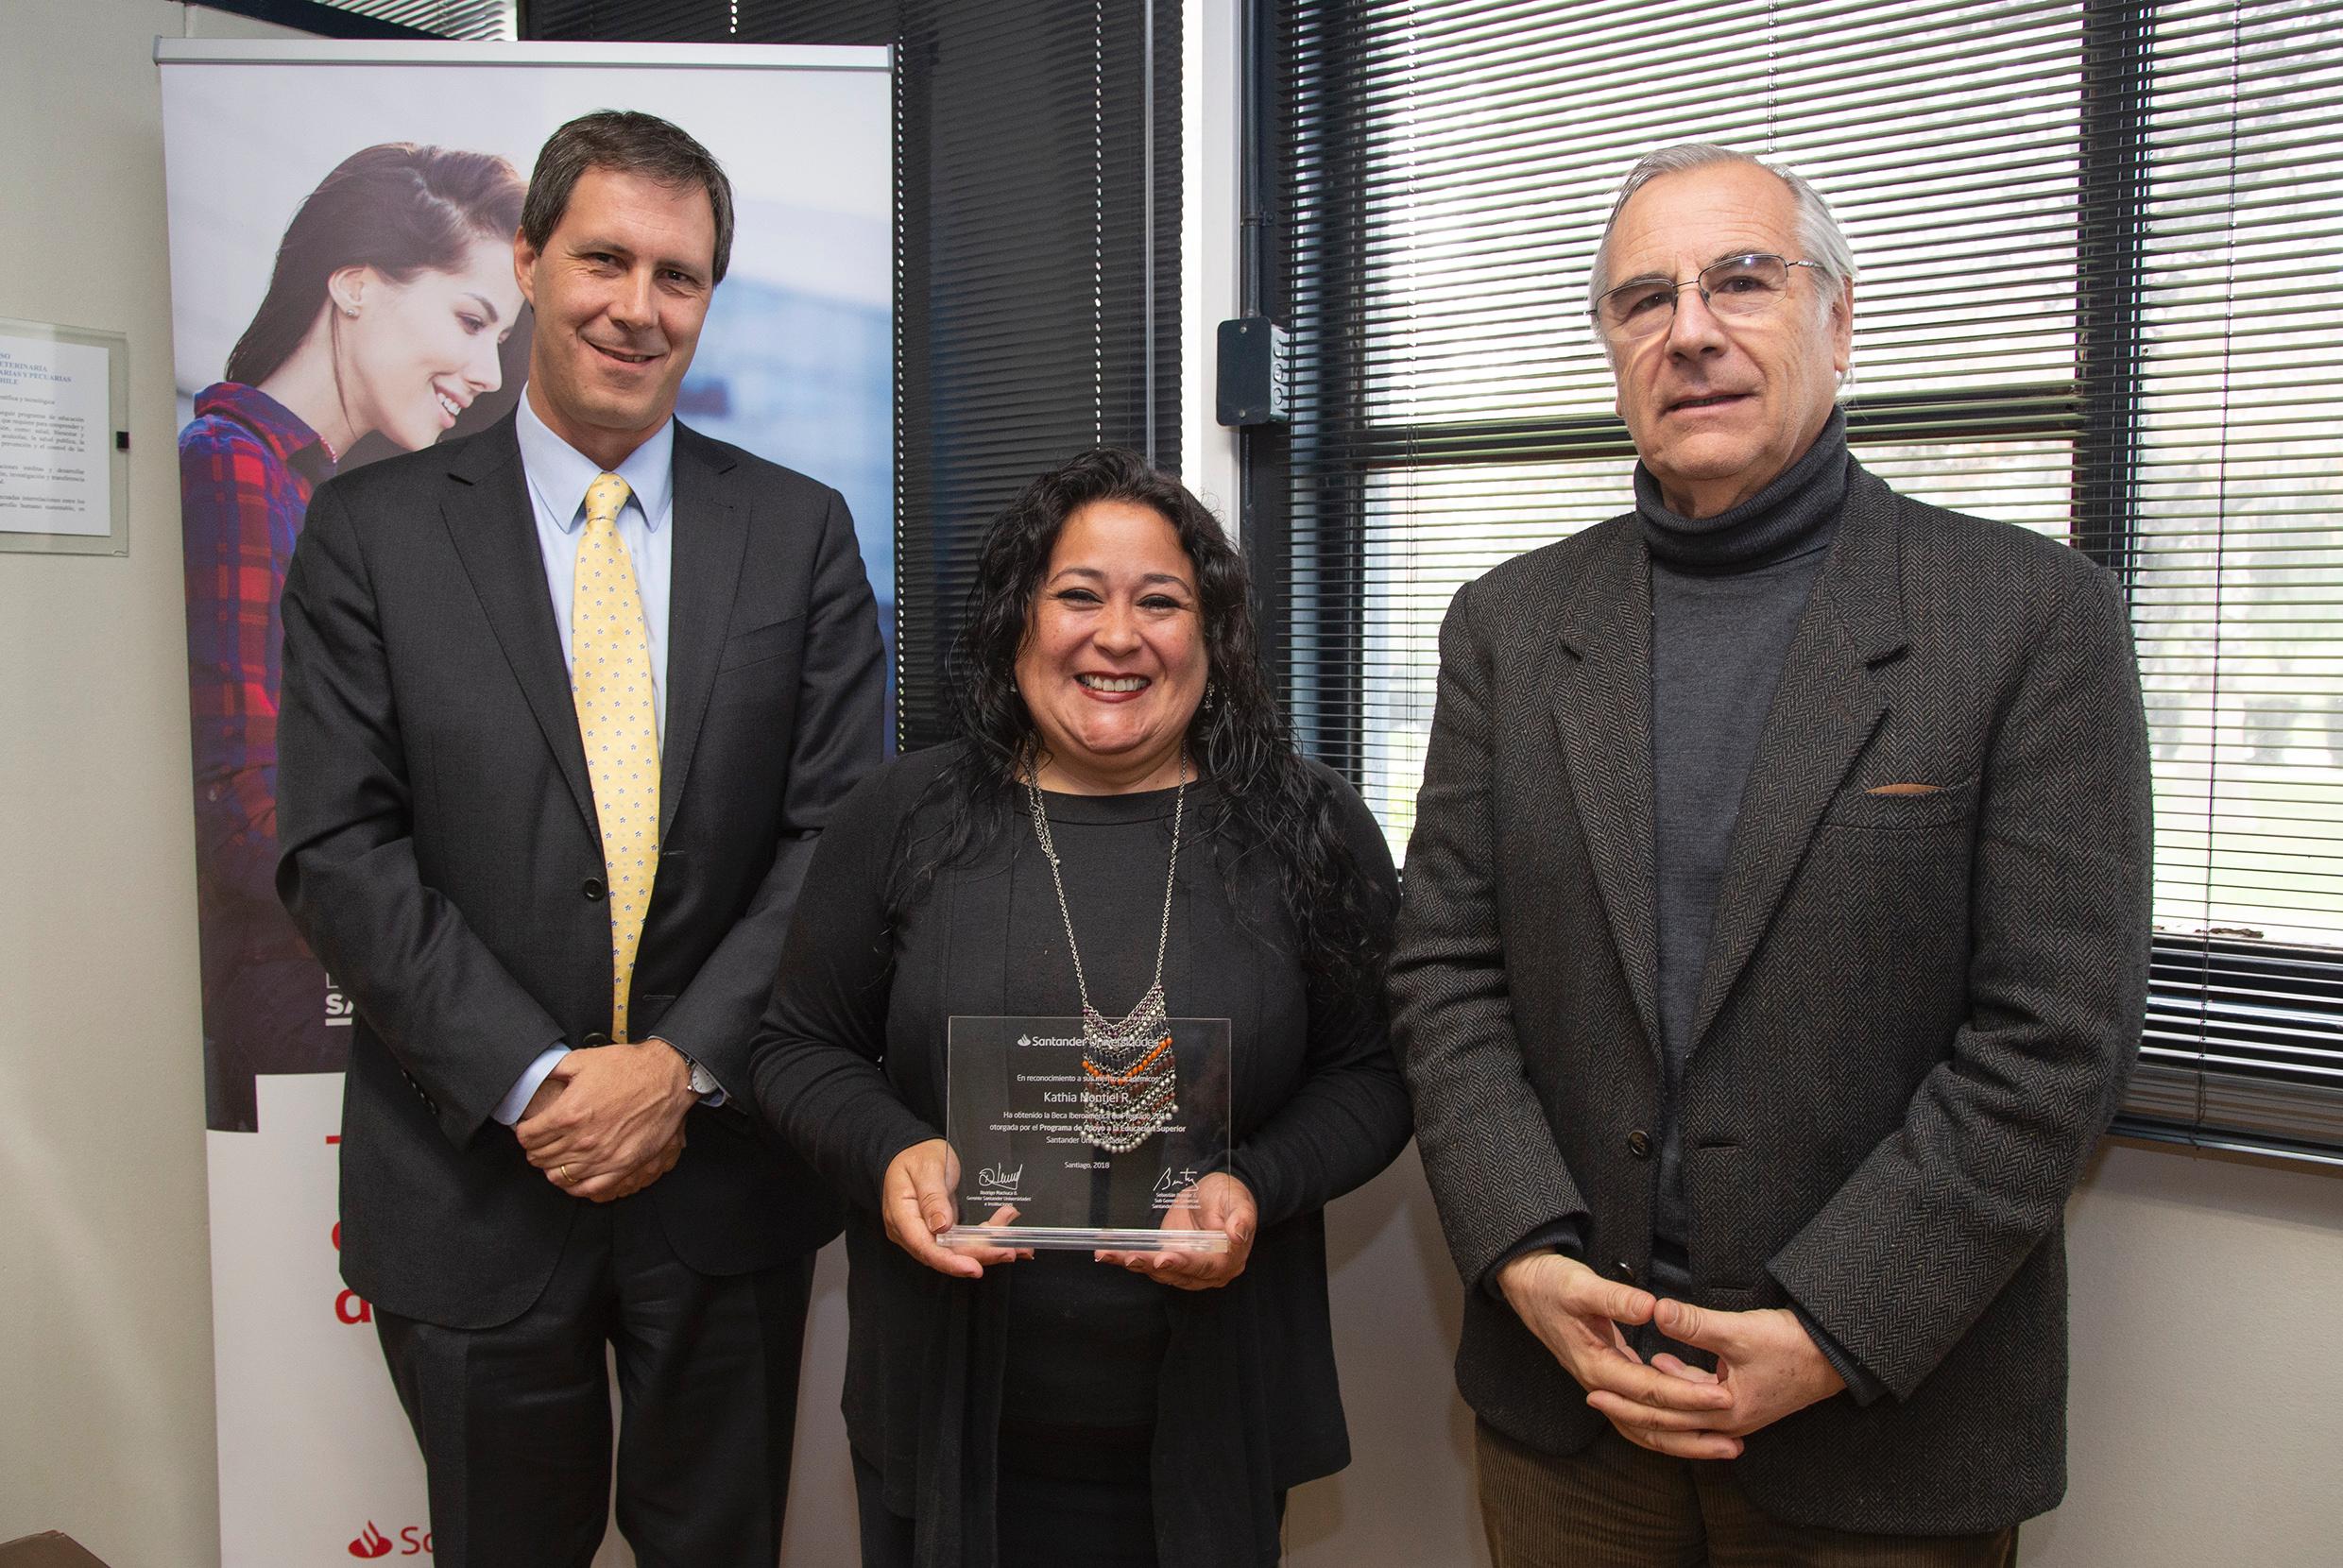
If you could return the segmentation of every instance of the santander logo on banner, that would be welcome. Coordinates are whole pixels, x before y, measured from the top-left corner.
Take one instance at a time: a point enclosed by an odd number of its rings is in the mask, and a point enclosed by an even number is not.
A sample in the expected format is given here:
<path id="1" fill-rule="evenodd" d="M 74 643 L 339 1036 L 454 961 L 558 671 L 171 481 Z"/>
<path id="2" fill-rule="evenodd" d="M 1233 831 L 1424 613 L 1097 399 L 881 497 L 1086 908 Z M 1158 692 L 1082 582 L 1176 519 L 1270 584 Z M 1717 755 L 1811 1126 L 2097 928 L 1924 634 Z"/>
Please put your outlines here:
<path id="1" fill-rule="evenodd" d="M 389 1556 L 396 1549 L 399 1556 L 409 1557 L 432 1554 L 432 1541 L 429 1530 L 413 1525 L 402 1527 L 396 1542 L 383 1534 L 369 1519 L 363 1532 L 348 1543 L 348 1553 L 352 1558 L 370 1560 Z"/>
<path id="2" fill-rule="evenodd" d="M 260 1133 L 207 1133 L 211 1198 L 218 1444 L 222 1457 L 220 1561 L 240 1568 L 429 1568 L 433 1555 L 425 1469 L 372 1332 L 372 1309 L 338 1277 L 333 1152 L 344 1086 L 340 1074 L 265 1074 L 257 1083 Z"/>

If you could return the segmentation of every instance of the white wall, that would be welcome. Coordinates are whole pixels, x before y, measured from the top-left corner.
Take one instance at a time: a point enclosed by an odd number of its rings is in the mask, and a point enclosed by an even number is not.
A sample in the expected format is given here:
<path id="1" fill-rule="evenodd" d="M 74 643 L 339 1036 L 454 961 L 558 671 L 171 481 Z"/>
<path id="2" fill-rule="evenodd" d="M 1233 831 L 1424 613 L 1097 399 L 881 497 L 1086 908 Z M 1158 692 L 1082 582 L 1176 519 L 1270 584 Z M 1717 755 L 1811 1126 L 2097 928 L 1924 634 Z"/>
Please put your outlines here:
<path id="1" fill-rule="evenodd" d="M 2343 1459 L 2343 1366 L 2325 1344 L 2343 1313 L 2343 1182 L 2338 1177 L 2152 1147 L 2110 1147 L 2070 1208 L 2071 1333 L 2075 1364 L 2070 1414 L 2070 1489 L 2065 1506 L 2022 1532 L 2027 1568 L 2151 1568 L 2166 1564 L 2250 1564 L 2257 1568 L 2328 1568 L 2343 1559 L 2343 1513 L 2334 1490 Z"/>
<path id="2" fill-rule="evenodd" d="M 158 34 L 269 31 L 162 0 L 8 0 L 0 36 L 0 315 L 128 332 L 133 384 L 129 557 L 0 556 L 0 983 L 10 1031 L 0 1039 L 0 1540 L 46 1527 L 69 1530 L 117 1568 L 209 1568 L 217 1561 L 192 854 L 159 111 L 150 41 Z M 2343 1455 L 2343 1362 L 2325 1353 L 2343 1290 L 2343 1185 L 2322 1175 L 2122 1147 L 2107 1153 L 2075 1205 L 2073 1486 L 2067 1506 L 2027 1530 L 2025 1561 L 2046 1568 L 2146 1568 L 2180 1563 L 2330 1564 L 2343 1555 L 2332 1478 Z M 1289 1535 L 1299 1568 L 1414 1568 L 1480 1561 L 1469 1491 L 1468 1428 L 1448 1379 L 1458 1293 L 1411 1157 L 1334 1211 L 1338 1328 L 1358 1457 L 1349 1473 L 1296 1494 Z M 1234 493 L 1224 437 L 1210 425 L 1209 332 L 1231 295 L 1235 187 L 1225 166 L 1189 184 L 1190 208 L 1223 200 L 1224 213 L 1191 236 L 1187 411 L 1192 472 L 1223 500 Z M 835 1272 L 820 1302 L 791 1561 L 825 1565 L 851 1560 L 834 1429 Z M 1233 147 L 1234 86 L 1191 79 L 1189 133 Z M 1234 0 L 1190 0 L 1189 60 L 1228 59 Z"/>
<path id="3" fill-rule="evenodd" d="M 188 10 L 158 0 L 9 0 L 0 80 L 0 315 L 127 332 L 132 383 L 128 557 L 0 554 L 0 976 L 9 1031 L 0 1039 L 0 1540 L 48 1526 L 66 1529 L 119 1568 L 216 1562 L 208 1270 L 183 628 L 160 122 L 152 38 L 187 29 Z"/>

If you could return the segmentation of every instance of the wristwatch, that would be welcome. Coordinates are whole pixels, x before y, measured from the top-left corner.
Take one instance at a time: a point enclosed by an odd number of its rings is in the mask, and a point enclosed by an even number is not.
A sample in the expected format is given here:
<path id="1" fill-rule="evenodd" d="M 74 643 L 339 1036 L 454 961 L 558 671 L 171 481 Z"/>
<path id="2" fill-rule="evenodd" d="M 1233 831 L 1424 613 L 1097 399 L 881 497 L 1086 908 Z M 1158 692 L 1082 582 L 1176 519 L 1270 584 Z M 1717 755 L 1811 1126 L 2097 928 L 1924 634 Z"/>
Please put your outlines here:
<path id="1" fill-rule="evenodd" d="M 723 1087 L 722 1082 L 717 1082 L 717 1076 L 692 1059 L 692 1053 L 673 1041 L 660 1041 L 660 1046 L 667 1048 L 684 1060 L 684 1065 L 692 1069 L 692 1097 L 695 1099 L 706 1099 Z"/>

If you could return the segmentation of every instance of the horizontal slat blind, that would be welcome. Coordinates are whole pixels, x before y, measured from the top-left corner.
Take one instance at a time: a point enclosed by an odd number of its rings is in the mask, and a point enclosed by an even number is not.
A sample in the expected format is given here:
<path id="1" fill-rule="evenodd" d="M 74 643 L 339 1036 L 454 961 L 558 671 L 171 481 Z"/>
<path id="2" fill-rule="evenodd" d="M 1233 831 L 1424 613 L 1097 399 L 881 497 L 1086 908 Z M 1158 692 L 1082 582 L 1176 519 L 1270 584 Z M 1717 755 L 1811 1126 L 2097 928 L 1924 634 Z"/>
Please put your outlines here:
<path id="1" fill-rule="evenodd" d="M 418 29 L 442 38 L 472 40 L 513 40 L 516 36 L 516 0 L 324 0 L 325 4 L 334 9 Z"/>
<path id="2" fill-rule="evenodd" d="M 2134 610 L 2156 754 L 2158 920 L 2165 933 L 2150 1012 L 2144 1090 L 2170 1097 L 2158 1114 L 2173 1124 L 2206 1123 L 2227 1141 L 2250 1143 L 2254 1132 L 2335 1147 L 2343 1121 L 2343 336 L 2333 303 L 2343 243 L 2343 13 L 2313 2 L 2236 8 L 2196 1 L 2158 7 L 2149 49 L 2147 220 L 2144 233 Z"/>
<path id="3" fill-rule="evenodd" d="M 1590 257 L 1617 181 L 1641 153 L 1678 141 L 1719 141 L 1795 166 L 1830 196 L 1859 263 L 1850 428 L 1859 457 L 1901 491 L 2067 538 L 2121 573 L 2132 599 L 2156 753 L 2158 969 L 2135 1129 L 2297 1151 L 2343 1150 L 2343 354 L 2332 298 L 2343 276 L 2343 21 L 2310 0 L 2253 7 L 2027 0 L 1734 0 L 1619 7 L 1433 0 L 1286 0 L 1275 60 L 1294 400 L 1276 580 L 1295 724 L 1308 748 L 1354 773 L 1399 847 L 1409 830 L 1434 695 L 1437 624 L 1459 586 L 1502 560 L 1626 508 L 1633 457 L 1584 311 Z"/>

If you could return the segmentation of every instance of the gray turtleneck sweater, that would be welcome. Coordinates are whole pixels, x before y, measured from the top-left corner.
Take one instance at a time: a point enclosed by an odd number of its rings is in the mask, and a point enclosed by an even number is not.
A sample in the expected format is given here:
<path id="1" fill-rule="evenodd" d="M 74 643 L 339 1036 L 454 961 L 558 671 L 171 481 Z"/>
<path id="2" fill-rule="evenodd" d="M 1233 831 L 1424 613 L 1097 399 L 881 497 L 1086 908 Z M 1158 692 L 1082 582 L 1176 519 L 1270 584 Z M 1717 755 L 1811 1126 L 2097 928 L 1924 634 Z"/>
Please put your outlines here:
<path id="1" fill-rule="evenodd" d="M 1714 517 L 1689 520 L 1668 510 L 1651 475 L 1639 464 L 1633 477 L 1638 510 L 1651 560 L 1651 693 L 1658 1000 L 1666 1084 L 1654 1203 L 1654 1286 L 1663 1291 L 1685 1287 L 1684 1243 L 1686 1236 L 1677 1106 L 1720 886 L 1746 782 L 1792 638 L 1821 568 L 1843 503 L 1850 467 L 1842 415 L 1836 410 L 1806 452 L 1757 494 Z"/>

